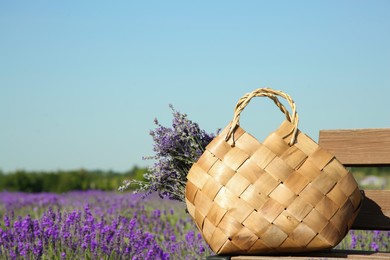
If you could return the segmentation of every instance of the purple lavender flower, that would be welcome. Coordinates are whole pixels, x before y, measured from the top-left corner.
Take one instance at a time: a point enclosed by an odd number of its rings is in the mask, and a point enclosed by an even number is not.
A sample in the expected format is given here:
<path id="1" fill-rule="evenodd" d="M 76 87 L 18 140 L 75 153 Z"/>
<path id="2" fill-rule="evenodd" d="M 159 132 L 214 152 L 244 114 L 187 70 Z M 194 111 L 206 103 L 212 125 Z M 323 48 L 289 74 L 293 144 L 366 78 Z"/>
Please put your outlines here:
<path id="1" fill-rule="evenodd" d="M 163 126 L 155 118 L 156 129 L 149 132 L 154 142 L 154 156 L 145 157 L 145 159 L 155 159 L 155 163 L 144 176 L 147 182 L 125 181 L 124 186 L 119 187 L 120 191 L 126 188 L 132 183 L 136 183 L 140 186 L 138 192 L 142 191 L 147 195 L 153 192 L 157 192 L 162 197 L 168 197 L 169 199 L 183 201 L 185 200 L 184 192 L 186 183 L 186 176 L 193 163 L 197 161 L 200 156 L 204 151 L 208 143 L 214 138 L 215 134 L 209 134 L 200 129 L 199 125 L 188 119 L 186 114 L 183 114 L 177 111 L 170 105 L 173 115 L 172 126 L 171 128 Z"/>
<path id="2" fill-rule="evenodd" d="M 372 242 L 371 245 L 370 244 L 372 250 L 375 251 L 379 251 L 379 247 L 377 243 L 376 242 Z"/>
<path id="3" fill-rule="evenodd" d="M 195 239 L 195 235 L 194 230 L 193 232 L 192 230 L 188 232 L 185 237 L 188 244 L 191 245 L 193 244 Z"/>
<path id="4" fill-rule="evenodd" d="M 199 255 L 203 255 L 203 254 L 205 251 L 206 250 L 204 246 L 202 245 L 204 244 L 200 244 L 199 247 Z"/>
<path id="5" fill-rule="evenodd" d="M 355 234 L 353 230 L 350 231 L 351 238 L 351 242 L 350 247 L 351 249 L 355 249 L 357 244 L 357 236 L 356 238 Z"/>
<path id="6" fill-rule="evenodd" d="M 157 209 L 153 211 L 153 216 L 156 218 L 160 218 L 161 214 L 161 211 L 158 209 Z"/>
<path id="7" fill-rule="evenodd" d="M 40 259 L 41 255 L 42 257 L 43 251 L 43 247 L 42 240 L 38 240 L 37 244 L 34 244 L 33 249 L 33 254 L 37 257 L 35 258 Z"/>
<path id="8" fill-rule="evenodd" d="M 15 251 L 11 250 L 9 254 L 11 259 L 16 259 L 17 255 L 16 255 Z"/>
<path id="9" fill-rule="evenodd" d="M 6 227 L 10 227 L 10 221 L 8 216 L 6 215 L 5 214 L 3 218 L 4 222 L 4 226 Z"/>

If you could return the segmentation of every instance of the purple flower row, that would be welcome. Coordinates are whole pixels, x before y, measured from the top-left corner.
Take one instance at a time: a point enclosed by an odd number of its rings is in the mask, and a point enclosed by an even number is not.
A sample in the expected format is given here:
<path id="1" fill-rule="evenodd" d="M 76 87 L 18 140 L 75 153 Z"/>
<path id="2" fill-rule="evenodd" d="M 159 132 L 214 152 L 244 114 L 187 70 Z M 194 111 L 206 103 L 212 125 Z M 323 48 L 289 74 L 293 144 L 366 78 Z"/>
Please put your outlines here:
<path id="1" fill-rule="evenodd" d="M 194 232 L 195 228 L 186 215 L 180 212 L 182 206 L 176 204 L 176 209 L 171 208 L 151 209 L 150 205 L 156 204 L 153 200 L 158 200 L 157 204 L 164 205 L 163 201 L 153 197 L 149 199 L 153 202 L 144 204 L 137 195 L 107 193 L 101 192 L 74 192 L 61 195 L 47 194 L 38 199 L 40 195 L 19 193 L 14 194 L 2 192 L 0 196 L 0 215 L 2 219 L 0 223 L 0 255 L 8 259 L 135 259 L 197 259 L 205 253 L 211 253 L 199 234 Z M 18 213 L 34 208 L 40 213 L 38 217 L 31 217 L 32 214 L 21 215 Z M 53 205 L 46 205 L 45 202 L 49 197 L 58 199 Z M 118 198 L 122 198 L 122 202 L 118 204 Z"/>
<path id="2" fill-rule="evenodd" d="M 73 192 L 62 194 L 43 193 L 39 194 L 16 193 L 0 192 L 0 259 L 200 259 L 212 253 L 194 226 L 193 222 L 185 212 L 185 204 L 169 200 L 163 200 L 154 195 L 142 200 L 142 194 L 114 193 L 95 191 Z M 378 251 L 388 251 L 390 242 L 390 231 L 375 231 L 371 232 L 361 231 L 350 231 L 350 235 L 337 247 L 345 249 L 360 249 Z"/>
<path id="3" fill-rule="evenodd" d="M 372 251 L 377 251 L 388 252 L 390 249 L 389 244 L 390 246 L 390 231 L 376 231 L 354 230 L 350 230 L 346 237 L 336 248 L 341 249 L 359 250 Z"/>

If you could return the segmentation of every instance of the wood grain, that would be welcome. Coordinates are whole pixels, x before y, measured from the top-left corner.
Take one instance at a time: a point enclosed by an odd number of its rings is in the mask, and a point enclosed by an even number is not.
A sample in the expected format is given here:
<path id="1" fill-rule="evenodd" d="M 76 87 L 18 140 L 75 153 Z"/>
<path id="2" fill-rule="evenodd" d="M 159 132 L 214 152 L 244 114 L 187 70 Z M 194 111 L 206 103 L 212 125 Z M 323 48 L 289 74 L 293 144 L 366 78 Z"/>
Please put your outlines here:
<path id="1" fill-rule="evenodd" d="M 269 256 L 237 256 L 229 258 L 232 260 L 273 260 L 277 259 L 290 260 L 303 260 L 305 259 L 316 260 L 331 259 L 329 260 L 342 259 L 375 259 L 373 260 L 379 259 L 383 259 L 389 260 L 389 254 L 381 252 L 362 251 L 344 250 L 333 250 L 329 252 L 324 252 L 308 253 L 304 255 Z"/>
<path id="2" fill-rule="evenodd" d="M 319 134 L 319 143 L 321 147 L 336 155 L 337 158 L 346 166 L 382 165 L 390 165 L 390 128 L 384 128 L 382 129 L 365 129 L 343 130 L 321 130 Z"/>

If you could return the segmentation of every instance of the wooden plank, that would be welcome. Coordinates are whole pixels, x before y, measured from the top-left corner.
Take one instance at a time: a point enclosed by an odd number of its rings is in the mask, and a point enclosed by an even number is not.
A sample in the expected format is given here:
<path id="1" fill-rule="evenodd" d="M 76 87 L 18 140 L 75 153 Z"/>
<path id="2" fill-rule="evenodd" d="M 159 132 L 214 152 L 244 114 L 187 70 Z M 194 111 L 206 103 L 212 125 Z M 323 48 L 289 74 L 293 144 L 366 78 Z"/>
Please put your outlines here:
<path id="1" fill-rule="evenodd" d="M 232 260 L 273 260 L 277 259 L 290 260 L 298 260 L 309 259 L 318 260 L 329 259 L 333 260 L 338 259 L 376 259 L 380 260 L 385 259 L 390 259 L 390 253 L 380 252 L 363 251 L 341 250 L 332 250 L 331 252 L 313 253 L 308 253 L 304 255 L 276 256 L 236 256 L 229 258 Z"/>
<path id="2" fill-rule="evenodd" d="M 376 230 L 390 230 L 390 190 L 363 190 L 364 197 L 361 209 L 351 229 Z"/>
<path id="3" fill-rule="evenodd" d="M 390 165 L 390 128 L 384 128 L 382 129 L 365 129 L 343 130 L 321 130 L 319 134 L 319 143 L 321 147 L 333 153 L 344 165 L 349 166 L 376 165 Z"/>

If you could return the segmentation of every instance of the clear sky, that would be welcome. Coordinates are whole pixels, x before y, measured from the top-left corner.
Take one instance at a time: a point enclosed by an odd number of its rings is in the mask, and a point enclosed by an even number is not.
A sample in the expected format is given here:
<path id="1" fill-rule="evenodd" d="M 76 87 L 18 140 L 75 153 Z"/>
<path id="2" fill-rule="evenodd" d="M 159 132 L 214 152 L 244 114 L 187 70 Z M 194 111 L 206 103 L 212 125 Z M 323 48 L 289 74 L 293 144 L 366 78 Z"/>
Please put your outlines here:
<path id="1" fill-rule="evenodd" d="M 390 127 L 390 1 L 339 1 L 307 1 L 26 1 L 0 1 L 0 169 L 6 172 L 22 169 L 28 170 L 95 169 L 124 171 L 136 166 L 148 166 L 151 162 L 141 160 L 143 155 L 153 155 L 149 130 L 154 128 L 153 121 L 155 117 L 168 126 L 172 117 L 168 105 L 172 104 L 209 132 L 225 126 L 232 117 L 235 104 L 243 94 L 260 87 L 269 87 L 282 90 L 290 94 L 296 102 L 301 121 L 299 128 L 317 140 L 319 129 Z M 267 99 L 257 99 L 243 112 L 241 125 L 261 140 L 282 122 L 284 116 Z"/>

